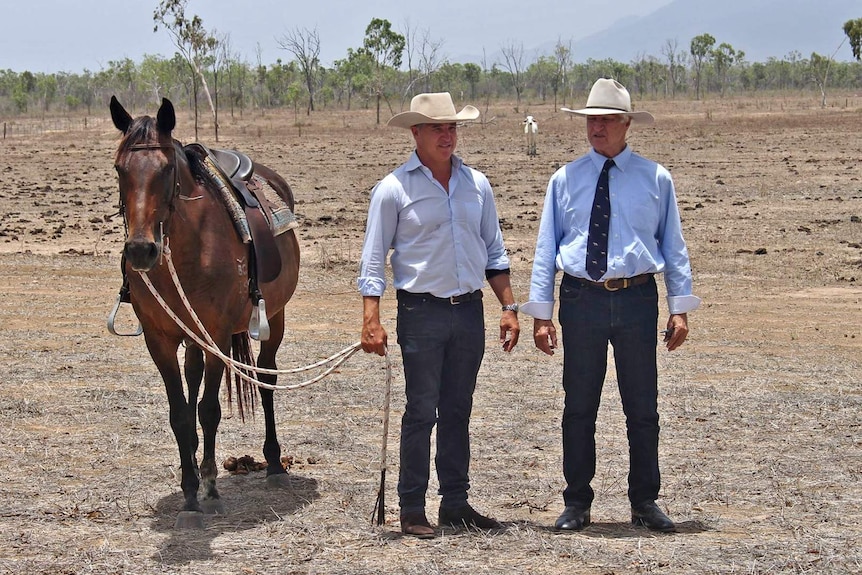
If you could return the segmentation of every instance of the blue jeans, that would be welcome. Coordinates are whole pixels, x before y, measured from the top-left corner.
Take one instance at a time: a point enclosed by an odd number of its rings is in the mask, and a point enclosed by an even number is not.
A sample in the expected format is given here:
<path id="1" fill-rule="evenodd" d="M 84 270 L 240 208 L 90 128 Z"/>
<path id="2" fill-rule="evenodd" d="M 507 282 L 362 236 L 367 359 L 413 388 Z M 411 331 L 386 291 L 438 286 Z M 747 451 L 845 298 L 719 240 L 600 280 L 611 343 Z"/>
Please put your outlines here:
<path id="1" fill-rule="evenodd" d="M 431 298 L 398 292 L 397 335 L 403 358 L 407 400 L 401 427 L 398 493 L 402 513 L 424 511 L 430 471 L 430 438 L 433 426 L 437 425 L 437 451 L 435 461 L 442 507 L 454 508 L 466 504 L 469 485 L 470 444 L 469 427 L 473 394 L 485 347 L 483 304 L 479 299 L 454 305 Z"/>
<path id="2" fill-rule="evenodd" d="M 659 417 L 657 407 L 657 371 L 656 362 L 658 303 L 657 289 L 654 278 L 643 284 L 612 292 L 583 285 L 565 275 L 560 288 L 559 318 L 564 349 L 563 382 L 565 401 L 562 423 L 563 453 L 563 470 L 567 485 L 563 494 L 565 506 L 589 507 L 595 495 L 590 485 L 596 470 L 596 450 L 595 439 L 596 421 L 607 364 L 608 342 L 613 346 L 619 391 L 626 420 L 629 454 L 628 497 L 633 506 L 657 499 L 660 487 L 658 457 Z"/>

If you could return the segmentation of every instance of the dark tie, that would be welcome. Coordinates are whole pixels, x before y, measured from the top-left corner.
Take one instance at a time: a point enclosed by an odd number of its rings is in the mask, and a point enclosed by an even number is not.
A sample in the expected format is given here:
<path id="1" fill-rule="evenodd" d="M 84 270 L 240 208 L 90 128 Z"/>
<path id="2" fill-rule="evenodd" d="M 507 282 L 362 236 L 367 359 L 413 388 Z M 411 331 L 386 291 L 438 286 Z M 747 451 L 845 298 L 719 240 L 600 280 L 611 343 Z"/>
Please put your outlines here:
<path id="1" fill-rule="evenodd" d="M 586 261 L 586 269 L 591 278 L 597 281 L 603 276 L 607 269 L 607 259 L 610 213 L 609 184 L 609 169 L 615 165 L 613 159 L 607 159 L 598 179 L 594 200 L 591 213 L 587 244 Z"/>

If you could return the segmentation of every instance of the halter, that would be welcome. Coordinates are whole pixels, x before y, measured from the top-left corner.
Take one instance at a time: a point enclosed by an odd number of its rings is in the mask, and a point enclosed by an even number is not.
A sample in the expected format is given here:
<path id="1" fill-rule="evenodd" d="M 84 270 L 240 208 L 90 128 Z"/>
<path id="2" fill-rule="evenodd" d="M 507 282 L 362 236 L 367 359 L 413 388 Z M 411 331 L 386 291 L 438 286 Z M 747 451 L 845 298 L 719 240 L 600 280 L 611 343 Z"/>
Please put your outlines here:
<path id="1" fill-rule="evenodd" d="M 180 185 L 177 166 L 177 153 L 175 144 L 153 143 L 137 143 L 129 146 L 127 151 L 137 151 L 162 149 L 164 150 L 171 149 L 174 156 L 172 166 L 173 178 L 173 182 L 170 195 L 168 201 L 168 207 L 169 215 L 172 215 L 175 209 L 174 202 L 180 191 Z M 128 224 L 125 211 L 125 201 L 124 194 L 120 194 L 119 203 L 119 212 L 123 219 L 124 227 L 124 233 L 126 240 L 128 237 Z M 159 249 L 161 250 L 167 234 L 165 232 L 165 222 L 159 222 Z"/>

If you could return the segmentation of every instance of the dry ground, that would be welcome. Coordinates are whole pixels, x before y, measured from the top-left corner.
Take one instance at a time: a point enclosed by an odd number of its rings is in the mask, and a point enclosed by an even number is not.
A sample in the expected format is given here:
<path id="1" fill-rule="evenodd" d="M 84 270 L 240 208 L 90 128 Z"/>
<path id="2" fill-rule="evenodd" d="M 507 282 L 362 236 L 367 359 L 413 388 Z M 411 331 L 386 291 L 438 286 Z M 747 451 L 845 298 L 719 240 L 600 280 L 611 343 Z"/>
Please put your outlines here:
<path id="1" fill-rule="evenodd" d="M 613 372 L 608 378 L 599 424 L 599 463 L 592 527 L 578 534 L 554 534 L 549 528 L 561 508 L 561 357 L 546 358 L 531 345 L 531 320 L 523 318 L 524 340 L 510 356 L 495 344 L 498 307 L 487 297 L 488 349 L 476 393 L 471 501 L 507 524 L 506 532 L 491 535 L 448 532 L 429 543 L 399 537 L 395 488 L 398 423 L 404 399 L 396 346 L 387 524 L 381 529 L 369 523 L 377 485 L 384 361 L 359 353 L 320 385 L 276 395 L 283 449 L 295 458 L 291 490 L 266 491 L 262 472 L 219 477 L 229 515 L 209 518 L 203 532 L 172 530 L 180 504 L 176 452 L 161 382 L 140 338 L 111 338 L 103 325 L 119 285 L 118 262 L 122 239 L 111 160 L 118 136 L 105 113 L 78 130 L 7 137 L 0 144 L 0 459 L 0 573 L 717 573 L 862 573 L 862 393 L 860 386 L 862 270 L 862 97 L 847 94 L 823 111 L 813 98 L 765 96 L 759 100 L 641 103 L 659 122 L 630 132 L 633 148 L 667 165 L 675 177 L 702 307 L 691 315 L 691 339 L 678 352 L 660 354 L 663 488 L 661 504 L 680 525 L 680 533 L 661 537 L 629 526 L 625 496 L 627 463 L 624 427 Z M 361 304 L 353 286 L 370 187 L 408 155 L 408 134 L 375 126 L 371 112 L 322 112 L 295 122 L 293 114 L 222 115 L 222 147 L 238 147 L 283 173 L 295 188 L 304 258 L 299 290 L 289 305 L 288 334 L 279 356 L 282 367 L 307 365 L 358 340 Z M 462 128 L 460 150 L 467 161 L 487 173 L 495 188 L 519 298 L 526 299 L 533 246 L 545 184 L 553 169 L 586 150 L 583 123 L 544 103 L 516 113 L 512 106 L 484 110 L 491 123 Z M 261 455 L 262 421 L 241 422 L 235 414 L 222 422 L 217 456 Z M 538 158 L 524 155 L 520 122 L 527 112 L 539 120 Z M 177 137 L 192 141 L 191 121 L 181 116 Z M 385 306 L 387 325 L 394 332 L 391 292 Z M 437 499 L 431 494 L 428 513 L 435 519 Z M 200 138 L 213 145 L 206 126 Z"/>

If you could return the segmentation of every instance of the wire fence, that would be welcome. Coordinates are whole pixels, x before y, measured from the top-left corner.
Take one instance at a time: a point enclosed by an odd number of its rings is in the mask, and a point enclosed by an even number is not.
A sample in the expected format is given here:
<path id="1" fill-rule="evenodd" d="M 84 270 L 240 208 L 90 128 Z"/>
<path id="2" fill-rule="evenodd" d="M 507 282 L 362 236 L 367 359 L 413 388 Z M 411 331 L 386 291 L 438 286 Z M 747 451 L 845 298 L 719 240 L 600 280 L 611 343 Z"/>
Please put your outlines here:
<path id="1" fill-rule="evenodd" d="M 102 129 L 106 122 L 110 122 L 110 118 L 104 117 L 62 117 L 40 118 L 18 118 L 10 120 L 0 120 L 0 138 L 5 139 L 17 137 L 42 135 L 52 133 L 83 132 Z"/>

